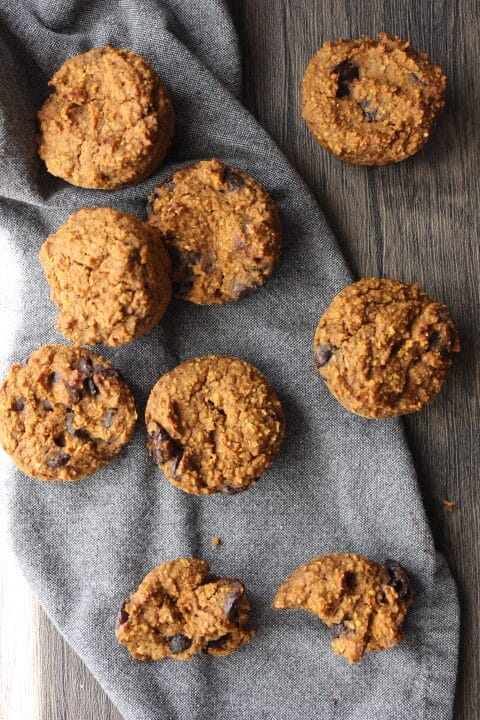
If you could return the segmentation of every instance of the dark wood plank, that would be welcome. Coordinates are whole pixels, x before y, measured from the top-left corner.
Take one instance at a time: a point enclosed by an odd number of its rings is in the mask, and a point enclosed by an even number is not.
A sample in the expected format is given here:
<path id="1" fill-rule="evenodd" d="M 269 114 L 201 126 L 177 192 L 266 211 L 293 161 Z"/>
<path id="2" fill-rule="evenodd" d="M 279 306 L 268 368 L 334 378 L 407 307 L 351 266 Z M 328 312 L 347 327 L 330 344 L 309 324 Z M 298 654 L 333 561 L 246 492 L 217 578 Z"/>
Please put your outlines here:
<path id="1" fill-rule="evenodd" d="M 475 59 L 479 57 L 479 43 L 474 21 L 480 14 L 479 0 L 436 0 L 370 0 L 367 4 L 340 0 L 230 0 L 244 50 L 244 101 L 274 138 L 315 193 L 356 276 L 390 275 L 419 283 L 449 306 L 462 331 L 464 351 L 440 400 L 406 421 L 427 509 L 438 545 L 446 554 L 459 583 L 463 606 L 462 661 L 455 716 L 456 720 L 477 720 L 480 714 L 480 668 L 478 648 L 480 566 L 477 543 L 480 527 L 480 501 L 476 492 L 480 451 L 477 436 L 479 424 L 479 365 L 478 356 L 479 259 L 477 210 L 480 198 L 477 162 L 480 133 L 475 115 L 479 97 Z M 304 67 L 315 50 L 325 39 L 375 33 L 384 29 L 410 38 L 417 49 L 426 51 L 446 70 L 449 82 L 449 106 L 429 146 L 411 160 L 394 167 L 366 169 L 341 164 L 316 145 L 300 119 L 299 86 Z M 83 665 L 40 612 L 38 646 L 39 669 L 44 678 L 41 720 L 122 720 Z M 442 499 L 454 499 L 457 508 L 448 515 L 442 510 Z"/>
<path id="2" fill-rule="evenodd" d="M 315 193 L 356 276 L 383 275 L 418 282 L 435 298 L 445 302 L 458 322 L 463 342 L 463 352 L 440 399 L 405 422 L 415 458 L 425 503 L 438 547 L 445 553 L 459 585 L 463 611 L 460 672 L 455 717 L 459 720 L 476 720 L 480 715 L 480 667 L 478 651 L 480 557 L 477 549 L 480 526 L 480 501 L 477 490 L 480 449 L 477 432 L 480 425 L 479 396 L 479 275 L 480 269 L 478 208 L 480 204 L 480 182 L 477 164 L 480 135 L 478 119 L 479 93 L 474 59 L 479 57 L 480 45 L 474 22 L 480 9 L 478 1 L 371 0 L 367 3 L 353 3 L 348 0 L 233 0 L 234 16 L 242 39 L 244 54 L 244 101 L 274 138 Z M 313 53 L 327 39 L 373 34 L 384 29 L 410 39 L 415 48 L 426 52 L 446 71 L 449 87 L 448 106 L 430 143 L 414 158 L 394 166 L 367 169 L 342 164 L 316 145 L 300 116 L 299 87 L 304 68 Z M 448 514 L 441 507 L 443 498 L 455 500 L 455 510 Z"/>

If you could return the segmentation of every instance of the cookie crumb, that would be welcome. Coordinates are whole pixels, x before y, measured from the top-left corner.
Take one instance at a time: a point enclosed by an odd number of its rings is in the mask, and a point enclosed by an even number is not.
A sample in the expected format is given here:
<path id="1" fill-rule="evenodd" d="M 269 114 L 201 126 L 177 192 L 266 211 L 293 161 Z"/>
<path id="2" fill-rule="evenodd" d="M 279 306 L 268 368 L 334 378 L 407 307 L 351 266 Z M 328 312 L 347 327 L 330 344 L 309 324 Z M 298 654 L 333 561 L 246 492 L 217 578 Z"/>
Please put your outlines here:
<path id="1" fill-rule="evenodd" d="M 211 540 L 211 544 L 212 548 L 217 547 L 221 544 L 221 541 L 220 537 L 216 536 L 213 536 Z"/>
<path id="2" fill-rule="evenodd" d="M 444 499 L 442 502 L 443 508 L 445 512 L 451 513 L 455 509 L 456 505 L 454 501 L 448 499 Z"/>

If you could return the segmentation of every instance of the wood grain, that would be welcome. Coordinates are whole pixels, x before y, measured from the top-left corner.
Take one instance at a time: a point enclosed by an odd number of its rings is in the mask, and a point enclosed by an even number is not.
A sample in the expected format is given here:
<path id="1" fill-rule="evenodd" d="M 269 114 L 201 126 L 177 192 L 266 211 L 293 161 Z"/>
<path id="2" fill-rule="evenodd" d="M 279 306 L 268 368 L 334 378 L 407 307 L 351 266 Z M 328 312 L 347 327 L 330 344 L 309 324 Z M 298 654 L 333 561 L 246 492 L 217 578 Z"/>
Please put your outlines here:
<path id="1" fill-rule="evenodd" d="M 476 66 L 480 53 L 480 42 L 475 25 L 480 13 L 479 0 L 370 0 L 361 3 L 348 0 L 229 0 L 244 50 L 244 103 L 270 133 L 315 194 L 356 276 L 383 275 L 417 282 L 435 298 L 444 301 L 459 324 L 464 348 L 441 397 L 420 413 L 407 419 L 406 426 L 416 461 L 423 495 L 438 547 L 445 553 L 459 585 L 463 608 L 461 658 L 455 720 L 476 720 L 480 715 L 480 664 L 478 654 L 480 558 L 477 546 L 480 528 L 480 501 L 477 488 L 480 455 L 479 350 L 480 263 L 479 244 L 480 175 L 478 169 L 480 138 L 478 115 L 480 88 Z M 377 33 L 381 29 L 410 38 L 414 47 L 427 53 L 446 70 L 449 86 L 448 106 L 431 141 L 417 156 L 396 166 L 369 169 L 341 164 L 318 146 L 305 127 L 300 115 L 299 86 L 306 63 L 323 40 Z M 3 671 L 0 701 L 8 709 L 3 720 L 122 720 L 81 661 L 61 638 L 26 589 L 22 587 L 22 611 L 36 630 L 30 638 L 34 652 L 17 655 L 25 670 L 32 672 L 31 692 L 36 694 L 33 704 L 22 706 L 18 693 L 25 693 L 25 683 L 12 672 Z M 456 502 L 454 511 L 446 514 L 441 505 L 445 497 Z M 4 582 L 4 596 L 13 571 L 7 571 Z M 7 661 L 15 663 L 15 648 Z"/>

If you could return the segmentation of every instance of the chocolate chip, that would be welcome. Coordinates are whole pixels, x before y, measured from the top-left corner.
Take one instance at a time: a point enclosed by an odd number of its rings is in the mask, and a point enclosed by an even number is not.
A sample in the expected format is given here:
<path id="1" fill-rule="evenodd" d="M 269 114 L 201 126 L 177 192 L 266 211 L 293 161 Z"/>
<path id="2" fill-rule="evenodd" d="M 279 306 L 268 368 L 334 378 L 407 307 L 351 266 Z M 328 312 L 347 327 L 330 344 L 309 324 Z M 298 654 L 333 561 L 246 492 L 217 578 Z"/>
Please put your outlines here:
<path id="1" fill-rule="evenodd" d="M 108 408 L 105 412 L 102 422 L 103 425 L 105 429 L 110 429 L 113 423 L 113 420 L 117 411 L 115 408 Z"/>
<path id="2" fill-rule="evenodd" d="M 65 383 L 65 386 L 72 401 L 72 403 L 76 404 L 80 402 L 82 400 L 83 396 L 83 391 L 68 383 Z"/>
<path id="3" fill-rule="evenodd" d="M 89 357 L 81 357 L 78 363 L 78 368 L 81 372 L 86 374 L 87 376 L 91 374 L 93 369 L 93 362 L 91 358 Z"/>
<path id="4" fill-rule="evenodd" d="M 25 398 L 21 398 L 14 401 L 13 409 L 18 412 L 20 412 L 24 410 L 25 406 Z"/>
<path id="5" fill-rule="evenodd" d="M 125 608 L 127 600 L 122 605 L 117 615 L 116 622 L 116 628 L 118 629 L 120 625 L 124 624 L 129 618 L 129 615 Z"/>
<path id="6" fill-rule="evenodd" d="M 184 453 L 184 447 L 180 442 L 171 437 L 164 427 L 159 426 L 159 428 L 151 434 L 151 441 L 149 444 L 149 449 L 155 464 L 160 465 L 171 460 L 176 461 L 175 467 L 171 469 L 174 474 L 180 461 Z"/>
<path id="7" fill-rule="evenodd" d="M 336 624 L 331 627 L 331 633 L 333 638 L 347 637 L 350 633 L 350 630 L 344 622 Z"/>
<path id="8" fill-rule="evenodd" d="M 101 365 L 97 364 L 93 366 L 93 374 L 97 374 L 103 377 L 108 377 L 121 378 L 121 376 L 117 369 L 112 367 L 108 367 Z"/>
<path id="9" fill-rule="evenodd" d="M 225 597 L 223 608 L 223 610 L 228 620 L 233 622 L 237 619 L 240 608 L 240 603 L 245 591 L 243 586 L 240 582 L 236 582 L 228 592 Z"/>
<path id="10" fill-rule="evenodd" d="M 400 600 L 407 600 L 412 594 L 411 582 L 407 573 L 399 563 L 396 560 L 386 559 L 384 565 L 389 576 L 389 583 L 395 590 Z"/>
<path id="11" fill-rule="evenodd" d="M 354 80 L 359 78 L 359 67 L 354 63 L 350 60 L 346 59 L 336 65 L 333 69 L 333 73 L 338 74 L 338 81 L 342 83 L 350 83 Z"/>
<path id="12" fill-rule="evenodd" d="M 229 485 L 227 485 L 222 487 L 221 492 L 229 495 L 233 495 L 238 494 L 247 490 L 249 488 L 247 487 L 241 486 L 243 487 L 237 487 Z"/>
<path id="13" fill-rule="evenodd" d="M 235 300 L 241 299 L 242 298 L 253 290 L 257 289 L 261 285 L 257 282 L 253 282 L 249 285 L 245 284 L 239 284 L 233 287 L 232 291 L 232 295 Z"/>
<path id="14" fill-rule="evenodd" d="M 50 373 L 48 377 L 49 383 L 52 384 L 56 384 L 62 380 L 62 376 L 60 372 L 55 371 L 51 373 Z"/>
<path id="15" fill-rule="evenodd" d="M 359 78 L 359 69 L 356 64 L 349 60 L 344 60 L 338 64 L 333 68 L 332 72 L 338 74 L 338 88 L 336 94 L 336 98 L 342 98 L 347 96 L 351 93 L 348 84 Z"/>
<path id="16" fill-rule="evenodd" d="M 236 191 L 245 186 L 245 179 L 241 173 L 227 166 L 223 171 L 222 180 L 223 183 L 226 184 L 229 191 Z"/>
<path id="17" fill-rule="evenodd" d="M 209 641 L 207 644 L 206 649 L 215 648 L 220 648 L 224 646 L 230 637 L 230 633 L 226 633 L 228 634 L 223 635 L 217 639 Z"/>
<path id="18" fill-rule="evenodd" d="M 91 440 L 91 437 L 87 430 L 81 429 L 76 429 L 73 424 L 74 418 L 74 412 L 69 409 L 66 414 L 66 426 L 68 433 L 72 436 L 82 440 L 87 441 Z"/>
<path id="19" fill-rule="evenodd" d="M 46 411 L 53 411 L 53 407 L 49 400 L 48 399 L 44 399 L 46 400 L 43 400 L 43 406 Z"/>
<path id="20" fill-rule="evenodd" d="M 50 467 L 55 469 L 60 467 L 66 465 L 70 459 L 70 455 L 61 450 L 51 457 L 46 459 L 46 464 Z"/>
<path id="21" fill-rule="evenodd" d="M 95 396 L 99 393 L 99 389 L 92 377 L 89 377 L 84 380 L 84 386 L 91 396 Z"/>
<path id="22" fill-rule="evenodd" d="M 62 433 L 61 435 L 54 437 L 54 443 L 59 447 L 64 447 L 66 444 L 66 442 L 64 434 Z"/>
<path id="23" fill-rule="evenodd" d="M 439 348 L 440 334 L 438 331 L 434 331 L 428 336 L 428 341 L 430 349 L 435 350 Z"/>
<path id="24" fill-rule="evenodd" d="M 363 111 L 367 122 L 372 122 L 376 120 L 378 111 L 377 109 L 368 109 L 370 105 L 370 100 L 366 99 L 358 102 L 359 105 Z"/>
<path id="25" fill-rule="evenodd" d="M 316 347 L 314 355 L 317 367 L 323 367 L 328 363 L 332 356 L 333 352 L 335 348 L 328 344 L 320 344 Z"/>
<path id="26" fill-rule="evenodd" d="M 344 576 L 344 584 L 346 589 L 351 591 L 355 589 L 357 584 L 357 577 L 355 572 L 347 571 Z"/>
<path id="27" fill-rule="evenodd" d="M 164 638 L 169 646 L 172 653 L 177 654 L 183 652 L 189 648 L 192 642 L 192 640 L 186 636 L 179 633 L 173 636 L 167 636 Z"/>

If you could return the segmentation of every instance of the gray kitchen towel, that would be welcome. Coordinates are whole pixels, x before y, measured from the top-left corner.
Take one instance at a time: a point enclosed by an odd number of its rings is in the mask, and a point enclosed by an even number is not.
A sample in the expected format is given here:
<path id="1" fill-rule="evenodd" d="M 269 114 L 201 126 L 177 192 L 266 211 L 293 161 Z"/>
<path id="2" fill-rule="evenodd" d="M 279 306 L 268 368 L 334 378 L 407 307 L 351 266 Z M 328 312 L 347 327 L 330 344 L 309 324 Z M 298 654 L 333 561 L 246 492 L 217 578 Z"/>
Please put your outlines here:
<path id="1" fill-rule="evenodd" d="M 205 308 L 174 300 L 162 322 L 148 335 L 123 348 L 99 350 L 119 368 L 135 391 L 139 420 L 134 439 L 107 468 L 77 483 L 43 483 L 21 475 L 2 452 L 3 495 L 8 511 L 10 541 L 20 565 L 48 615 L 84 660 L 127 720 L 395 720 L 414 719 L 443 720 L 451 717 L 457 659 L 458 609 L 454 583 L 442 558 L 435 551 L 419 494 L 414 469 L 399 420 L 370 422 L 348 413 L 333 399 L 315 371 L 310 344 L 317 320 L 335 294 L 352 279 L 315 200 L 265 132 L 240 104 L 240 55 L 233 27 L 222 0 L 30 0 L 2 0 L 0 38 L 1 65 L 0 190 L 2 338 L 1 373 L 40 344 L 63 341 L 54 329 L 55 311 L 36 255 L 43 239 L 82 206 L 112 206 L 144 217 L 146 194 L 177 166 L 216 156 L 253 174 L 270 190 L 281 212 L 285 248 L 277 270 L 265 287 L 235 303 Z M 258 366 L 274 384 L 287 412 L 288 434 L 279 458 L 254 489 L 235 496 L 192 497 L 171 486 L 147 457 L 143 413 L 149 391 L 160 375 L 187 358 L 211 352 L 239 356 Z M 144 56 L 165 79 L 177 113 L 176 136 L 166 163 L 156 174 L 134 188 L 109 192 L 81 190 L 49 175 L 35 153 L 36 112 L 48 94 L 47 81 L 58 66 L 71 55 L 105 44 L 129 48 Z M 121 603 L 155 565 L 186 554 L 207 558 L 215 573 L 243 578 L 251 595 L 256 639 L 228 658 L 199 657 L 190 662 L 143 663 L 133 660 L 114 638 L 114 619 Z M 318 554 L 344 551 L 398 559 L 413 575 L 416 599 L 406 621 L 406 641 L 391 651 L 369 654 L 360 666 L 352 666 L 329 650 L 329 631 L 314 617 L 302 612 L 275 612 L 268 607 L 280 583 L 298 566 Z M 223 544 L 212 550 L 210 539 L 220 535 Z"/>

